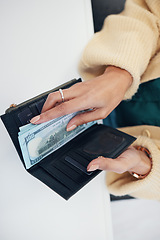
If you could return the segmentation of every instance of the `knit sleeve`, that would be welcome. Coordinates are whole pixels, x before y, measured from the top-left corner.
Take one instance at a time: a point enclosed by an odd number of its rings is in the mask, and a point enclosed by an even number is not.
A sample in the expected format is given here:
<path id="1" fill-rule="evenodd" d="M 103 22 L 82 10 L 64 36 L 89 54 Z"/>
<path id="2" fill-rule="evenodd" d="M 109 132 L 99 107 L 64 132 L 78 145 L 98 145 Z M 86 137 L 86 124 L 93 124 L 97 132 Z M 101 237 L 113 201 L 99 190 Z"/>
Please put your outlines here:
<path id="1" fill-rule="evenodd" d="M 139 145 L 148 148 L 151 153 L 153 163 L 151 171 L 148 176 L 143 179 L 137 179 L 132 176 L 127 172 L 123 174 L 119 174 L 111 172 L 107 173 L 106 181 L 108 188 L 109 192 L 113 194 L 114 195 L 120 196 L 125 195 L 130 195 L 137 198 L 160 200 L 160 151 L 157 146 L 152 139 L 143 136 L 139 136 L 133 145 Z"/>
<path id="2" fill-rule="evenodd" d="M 115 15 L 110 15 L 105 19 L 103 27 L 101 31 L 95 34 L 84 50 L 79 66 L 79 70 L 81 75 L 84 80 L 87 80 L 102 74 L 107 65 L 113 65 L 119 67 L 128 71 L 132 75 L 133 79 L 133 83 L 131 87 L 127 91 L 124 99 L 128 99 L 132 97 L 135 92 L 136 92 L 140 82 L 140 77 L 145 71 L 150 60 L 155 54 L 157 50 L 157 44 L 159 36 L 159 29 L 158 24 L 160 17 L 157 13 L 160 8 L 159 0 L 127 0 L 124 11 L 122 13 Z"/>

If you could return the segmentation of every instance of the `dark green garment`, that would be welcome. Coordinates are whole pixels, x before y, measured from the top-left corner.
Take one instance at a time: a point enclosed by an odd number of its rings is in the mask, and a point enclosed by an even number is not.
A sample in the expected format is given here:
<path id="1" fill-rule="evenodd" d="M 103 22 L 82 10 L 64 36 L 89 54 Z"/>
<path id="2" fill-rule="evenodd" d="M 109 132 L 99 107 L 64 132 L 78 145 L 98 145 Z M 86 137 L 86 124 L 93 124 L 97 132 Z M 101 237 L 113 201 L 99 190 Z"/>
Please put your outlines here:
<path id="1" fill-rule="evenodd" d="M 137 92 L 132 98 L 131 100 L 126 100 L 122 101 L 116 109 L 115 108 L 116 123 L 118 127 L 122 127 L 140 125 L 149 125 L 160 126 L 160 78 L 156 78 L 158 79 L 151 80 L 151 81 L 140 84 L 139 88 Z"/>

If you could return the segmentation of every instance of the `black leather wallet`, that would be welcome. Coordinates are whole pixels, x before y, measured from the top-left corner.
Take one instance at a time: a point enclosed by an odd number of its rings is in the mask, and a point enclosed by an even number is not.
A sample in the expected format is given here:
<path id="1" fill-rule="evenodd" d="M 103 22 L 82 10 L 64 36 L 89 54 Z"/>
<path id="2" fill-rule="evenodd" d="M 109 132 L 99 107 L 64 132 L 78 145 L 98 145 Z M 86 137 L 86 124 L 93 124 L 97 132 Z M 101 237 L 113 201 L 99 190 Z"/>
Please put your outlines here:
<path id="1" fill-rule="evenodd" d="M 115 158 L 123 152 L 135 139 L 134 137 L 117 130 L 101 124 L 95 124 L 57 150 L 27 170 L 32 175 L 41 181 L 65 199 L 67 200 L 78 191 L 98 174 L 102 171 L 98 170 L 92 172 L 87 172 L 87 166 L 91 160 L 101 155 L 101 156 Z M 74 79 L 70 81 L 38 96 L 22 103 L 14 107 L 7 109 L 5 114 L 1 116 L 1 118 L 10 136 L 22 162 L 25 168 L 24 162 L 19 143 L 18 138 L 19 127 L 29 123 L 30 119 L 40 113 L 43 105 L 49 93 L 56 91 L 60 88 L 64 89 L 69 87 L 78 82 L 81 82 L 81 79 Z"/>

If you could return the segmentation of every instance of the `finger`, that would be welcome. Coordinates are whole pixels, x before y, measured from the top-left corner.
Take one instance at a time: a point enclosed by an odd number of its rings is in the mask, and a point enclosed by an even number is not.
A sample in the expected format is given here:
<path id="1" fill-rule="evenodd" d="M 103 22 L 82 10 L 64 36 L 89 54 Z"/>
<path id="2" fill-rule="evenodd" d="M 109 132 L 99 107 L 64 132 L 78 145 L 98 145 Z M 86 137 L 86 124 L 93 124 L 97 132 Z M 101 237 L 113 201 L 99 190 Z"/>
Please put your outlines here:
<path id="1" fill-rule="evenodd" d="M 101 119 L 104 117 L 104 111 L 106 116 L 107 115 L 105 110 L 102 108 L 98 109 L 96 109 L 88 111 L 78 114 L 73 118 L 70 121 L 67 126 L 67 131 L 70 131 L 74 129 L 78 126 L 89 122 Z"/>
<path id="2" fill-rule="evenodd" d="M 57 103 L 62 103 L 63 101 L 62 96 L 60 92 L 61 91 L 55 91 L 57 92 L 53 92 L 49 94 L 44 104 L 41 112 L 43 113 L 44 112 L 49 110 L 57 105 Z M 67 101 L 79 96 L 80 95 L 80 91 L 79 87 L 80 87 L 79 85 L 83 83 L 78 83 L 74 85 L 67 89 L 62 89 L 63 97 L 64 97 L 64 101 Z"/>
<path id="3" fill-rule="evenodd" d="M 62 99 L 59 91 L 51 93 L 50 93 L 47 98 L 45 102 L 41 111 L 41 113 L 45 112 L 47 111 L 53 107 L 58 103 L 62 102 Z"/>
<path id="4" fill-rule="evenodd" d="M 44 112 L 37 116 L 33 118 L 32 118 L 30 122 L 34 124 L 39 124 L 61 116 L 69 114 L 74 112 L 83 110 L 88 108 L 88 104 L 87 103 L 84 99 L 84 98 L 76 98 L 58 105 L 51 109 L 45 112 Z"/>
<path id="5" fill-rule="evenodd" d="M 98 169 L 101 170 L 111 171 L 121 174 L 119 173 L 124 173 L 126 170 L 126 166 L 124 162 L 123 161 L 119 161 L 118 157 L 117 159 L 107 158 L 101 156 L 96 159 L 92 160 L 87 167 L 87 171 L 94 171 Z"/>
<path id="6" fill-rule="evenodd" d="M 56 106 L 57 103 L 62 103 L 63 101 L 62 96 L 60 92 L 61 91 L 55 91 L 57 92 L 53 92 L 49 94 L 43 106 L 41 113 L 45 112 Z M 64 89 L 66 90 L 62 90 L 64 98 L 64 101 L 66 101 L 73 98 L 72 93 L 73 92 L 67 91 L 69 89 Z"/>

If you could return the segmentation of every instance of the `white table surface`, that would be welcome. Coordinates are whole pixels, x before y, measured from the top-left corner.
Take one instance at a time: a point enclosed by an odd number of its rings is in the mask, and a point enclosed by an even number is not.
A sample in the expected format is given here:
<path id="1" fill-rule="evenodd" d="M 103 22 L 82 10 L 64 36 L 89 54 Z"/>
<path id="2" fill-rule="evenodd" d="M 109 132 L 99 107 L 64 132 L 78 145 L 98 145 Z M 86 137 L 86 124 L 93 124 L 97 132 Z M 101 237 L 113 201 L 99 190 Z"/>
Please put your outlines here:
<path id="1" fill-rule="evenodd" d="M 111 204 L 111 209 L 113 226 L 114 240 L 127 240 L 125 239 L 134 240 L 159 240 L 160 238 L 160 202 L 155 200 L 137 199 L 126 199 L 128 200 L 113 201 Z"/>
<path id="2" fill-rule="evenodd" d="M 90 0 L 26 0 L 0 0 L 0 7 L 0 95 L 0 114 L 4 113 L 5 109 L 9 107 L 11 103 L 20 103 L 73 78 L 78 78 L 77 64 L 84 47 L 93 34 L 93 24 Z M 68 201 L 65 200 L 41 182 L 27 173 L 23 166 L 13 145 L 1 121 L 0 123 L 0 228 L 0 239 L 5 240 L 61 240 L 65 239 L 74 240 L 107 240 L 112 240 L 112 229 L 109 197 L 105 183 L 105 175 L 104 171 L 82 189 Z"/>

